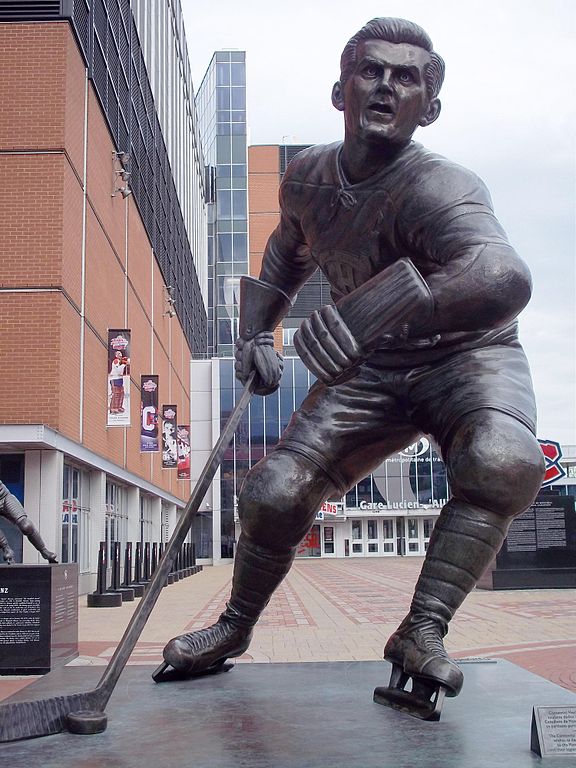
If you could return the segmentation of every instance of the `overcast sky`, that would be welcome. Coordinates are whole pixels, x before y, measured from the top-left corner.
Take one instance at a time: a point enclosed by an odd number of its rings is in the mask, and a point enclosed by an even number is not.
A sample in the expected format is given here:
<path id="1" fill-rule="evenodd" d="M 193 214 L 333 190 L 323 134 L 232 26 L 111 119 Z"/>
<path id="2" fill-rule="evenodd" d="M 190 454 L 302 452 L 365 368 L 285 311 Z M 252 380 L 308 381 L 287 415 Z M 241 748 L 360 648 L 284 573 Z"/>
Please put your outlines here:
<path id="1" fill-rule="evenodd" d="M 194 84 L 197 88 L 215 50 L 233 48 L 246 51 L 249 144 L 326 143 L 343 137 L 342 115 L 330 105 L 331 85 L 339 78 L 339 54 L 350 36 L 374 16 L 401 16 L 424 26 L 446 63 L 446 80 L 440 95 L 443 107 L 439 121 L 415 134 L 416 140 L 477 172 L 489 186 L 497 214 L 516 249 L 528 263 L 534 278 L 533 299 L 520 318 L 521 339 L 530 360 L 539 407 L 539 437 L 576 445 L 576 185 L 574 54 L 576 47 L 576 3 L 572 0 L 414 0 L 375 2 L 370 0 L 224 0 L 181 0 L 186 20 L 186 34 Z"/>

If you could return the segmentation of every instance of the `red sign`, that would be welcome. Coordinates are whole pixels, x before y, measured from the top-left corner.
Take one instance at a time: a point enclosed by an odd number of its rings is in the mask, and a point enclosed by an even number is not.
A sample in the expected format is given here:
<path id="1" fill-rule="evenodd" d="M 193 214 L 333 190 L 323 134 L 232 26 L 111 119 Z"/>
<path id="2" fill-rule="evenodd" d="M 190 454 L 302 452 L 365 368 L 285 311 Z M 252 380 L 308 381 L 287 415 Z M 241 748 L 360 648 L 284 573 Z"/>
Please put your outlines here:
<path id="1" fill-rule="evenodd" d="M 561 447 L 558 442 L 550 440 L 538 440 L 545 458 L 545 474 L 542 487 L 546 487 L 558 481 L 566 476 L 566 472 L 559 462 L 562 457 Z"/>

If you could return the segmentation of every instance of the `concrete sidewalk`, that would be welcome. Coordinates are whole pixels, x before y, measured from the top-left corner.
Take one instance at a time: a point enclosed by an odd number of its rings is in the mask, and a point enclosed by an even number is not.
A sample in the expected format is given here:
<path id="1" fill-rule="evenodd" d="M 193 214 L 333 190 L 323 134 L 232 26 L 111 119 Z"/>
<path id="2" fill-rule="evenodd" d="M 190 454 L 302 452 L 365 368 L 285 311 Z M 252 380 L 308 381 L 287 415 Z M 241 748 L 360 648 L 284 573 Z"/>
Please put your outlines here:
<path id="1" fill-rule="evenodd" d="M 238 662 L 307 662 L 381 659 L 384 643 L 407 612 L 413 589 L 422 564 L 422 558 L 348 559 L 298 560 L 270 603 L 256 628 L 250 649 Z M 576 589 L 552 590 L 473 591 L 451 624 L 446 641 L 447 650 L 456 657 L 481 656 L 505 658 L 572 691 L 576 691 Z M 230 590 L 232 566 L 206 567 L 202 572 L 165 588 L 131 657 L 130 664 L 156 664 L 161 662 L 163 645 L 174 635 L 213 623 L 223 609 Z M 122 607 L 105 609 L 87 608 L 85 596 L 80 599 L 79 624 L 79 656 L 71 665 L 106 665 L 137 603 L 125 603 Z M 0 698 L 29 683 L 31 679 L 0 678 Z"/>

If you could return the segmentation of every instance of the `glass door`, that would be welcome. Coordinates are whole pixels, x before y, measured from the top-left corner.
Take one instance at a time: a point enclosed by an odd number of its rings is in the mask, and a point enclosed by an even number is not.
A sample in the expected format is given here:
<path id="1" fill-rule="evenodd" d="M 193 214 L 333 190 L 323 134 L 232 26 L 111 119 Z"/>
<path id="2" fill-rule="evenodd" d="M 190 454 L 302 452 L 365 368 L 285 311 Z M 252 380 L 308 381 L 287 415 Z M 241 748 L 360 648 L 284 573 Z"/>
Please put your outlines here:
<path id="1" fill-rule="evenodd" d="M 386 556 L 395 555 L 397 554 L 397 541 L 396 522 L 394 518 L 386 518 L 381 521 L 382 529 L 382 555 Z"/>
<path id="2" fill-rule="evenodd" d="M 367 556 L 377 556 L 380 554 L 379 547 L 379 535 L 378 531 L 379 527 L 379 521 L 376 519 L 369 519 L 366 521 L 367 525 Z"/>
<path id="3" fill-rule="evenodd" d="M 422 532 L 422 538 L 423 554 L 427 551 L 429 542 L 436 519 L 437 518 L 421 518 Z"/>
<path id="4" fill-rule="evenodd" d="M 420 555 L 424 554 L 423 546 L 421 540 L 421 527 L 419 518 L 415 518 L 408 517 L 406 520 L 406 555 Z"/>
<path id="5" fill-rule="evenodd" d="M 323 550 L 322 554 L 328 556 L 335 555 L 334 526 L 323 526 L 322 530 Z"/>
<path id="6" fill-rule="evenodd" d="M 352 533 L 351 538 L 352 542 L 350 556 L 360 557 L 364 556 L 364 547 L 362 527 L 362 520 L 357 519 L 355 520 L 351 520 L 351 529 Z"/>

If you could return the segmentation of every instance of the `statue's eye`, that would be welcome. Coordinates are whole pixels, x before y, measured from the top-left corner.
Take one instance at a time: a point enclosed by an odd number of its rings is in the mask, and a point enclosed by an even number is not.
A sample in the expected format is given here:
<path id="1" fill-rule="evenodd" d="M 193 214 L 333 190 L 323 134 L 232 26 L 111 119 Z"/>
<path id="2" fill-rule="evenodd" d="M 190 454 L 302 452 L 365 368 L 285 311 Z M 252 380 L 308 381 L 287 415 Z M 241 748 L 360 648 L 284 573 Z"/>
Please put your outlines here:
<path id="1" fill-rule="evenodd" d="M 397 76 L 399 81 L 403 84 L 410 84 L 415 82 L 413 74 L 408 70 L 400 70 Z"/>
<path id="2" fill-rule="evenodd" d="M 363 69 L 363 74 L 368 77 L 373 78 L 379 76 L 379 69 L 376 65 L 372 64 L 366 64 Z"/>

